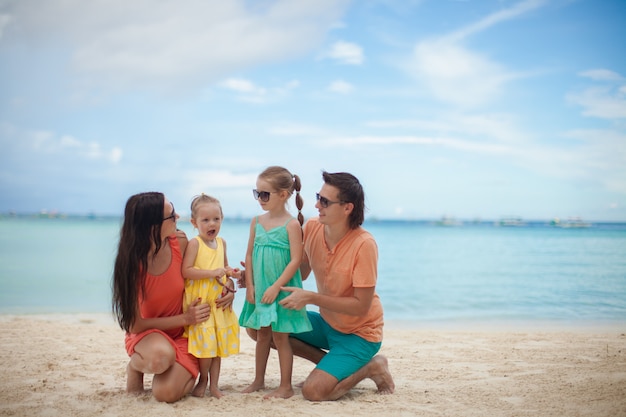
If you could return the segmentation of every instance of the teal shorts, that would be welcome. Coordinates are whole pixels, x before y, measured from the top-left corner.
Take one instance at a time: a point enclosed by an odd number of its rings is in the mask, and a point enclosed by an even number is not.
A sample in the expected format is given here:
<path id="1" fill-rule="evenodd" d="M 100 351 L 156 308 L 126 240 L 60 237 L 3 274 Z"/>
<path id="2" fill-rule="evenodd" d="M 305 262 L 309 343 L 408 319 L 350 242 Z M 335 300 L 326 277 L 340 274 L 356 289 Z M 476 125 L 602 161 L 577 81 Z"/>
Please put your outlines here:
<path id="1" fill-rule="evenodd" d="M 379 350 L 381 346 L 382 342 L 370 342 L 354 334 L 347 334 L 339 332 L 332 328 L 321 316 L 318 312 L 307 311 L 307 314 L 313 328 L 311 331 L 302 333 L 292 334 L 290 336 L 322 350 L 327 351 L 327 353 L 315 368 L 326 372 L 335 377 L 339 381 L 353 374 L 358 370 L 369 362 Z"/>

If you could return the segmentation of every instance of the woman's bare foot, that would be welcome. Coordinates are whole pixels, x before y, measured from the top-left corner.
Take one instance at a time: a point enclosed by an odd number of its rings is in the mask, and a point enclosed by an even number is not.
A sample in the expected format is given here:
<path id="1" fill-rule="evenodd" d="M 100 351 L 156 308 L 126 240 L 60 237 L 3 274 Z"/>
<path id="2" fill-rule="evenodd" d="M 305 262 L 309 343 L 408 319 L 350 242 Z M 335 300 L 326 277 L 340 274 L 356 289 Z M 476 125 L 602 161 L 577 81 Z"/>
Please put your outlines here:
<path id="1" fill-rule="evenodd" d="M 126 392 L 135 394 L 144 393 L 144 387 L 143 380 L 144 374 L 132 368 L 131 369 L 130 362 L 127 366 L 127 381 Z"/>
<path id="2" fill-rule="evenodd" d="M 392 394 L 395 389 L 395 385 L 392 377 L 389 371 L 388 367 L 388 363 L 387 358 L 381 355 L 376 355 L 370 362 L 371 369 L 371 373 L 370 378 L 376 383 L 378 390 L 379 394 Z"/>
<path id="3" fill-rule="evenodd" d="M 242 393 L 250 393 L 265 389 L 265 385 L 263 381 L 256 381 L 255 379 L 255 381 L 242 391 Z"/>
<path id="4" fill-rule="evenodd" d="M 191 393 L 192 396 L 197 397 L 204 397 L 208 383 L 208 377 L 204 376 L 200 376 L 200 377 L 197 384 Z"/>
<path id="5" fill-rule="evenodd" d="M 294 394 L 292 387 L 288 387 L 282 388 L 284 387 L 279 387 L 279 388 L 269 393 L 264 396 L 264 399 L 275 398 L 281 398 L 286 399 L 292 397 Z"/>
<path id="6" fill-rule="evenodd" d="M 214 397 L 218 399 L 222 398 L 224 395 L 224 394 L 219 388 L 210 386 L 209 389 L 209 391 L 212 397 Z"/>

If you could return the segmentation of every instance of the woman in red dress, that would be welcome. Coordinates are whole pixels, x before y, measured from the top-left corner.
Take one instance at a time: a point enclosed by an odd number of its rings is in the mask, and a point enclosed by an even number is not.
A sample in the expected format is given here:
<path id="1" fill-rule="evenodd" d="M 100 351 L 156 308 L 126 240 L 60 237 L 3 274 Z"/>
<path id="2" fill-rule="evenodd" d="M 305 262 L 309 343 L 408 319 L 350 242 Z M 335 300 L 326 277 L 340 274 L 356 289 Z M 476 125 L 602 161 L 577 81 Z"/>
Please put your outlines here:
<path id="1" fill-rule="evenodd" d="M 127 368 L 127 392 L 133 393 L 144 392 L 143 374 L 153 374 L 152 393 L 158 401 L 175 402 L 192 391 L 198 372 L 197 359 L 187 351 L 187 339 L 183 337 L 184 326 L 200 323 L 209 317 L 210 305 L 194 302 L 184 314 L 182 307 L 184 284 L 181 269 L 182 259 L 187 243 L 185 233 L 176 229 L 177 214 L 172 203 L 160 192 L 148 192 L 131 196 L 127 201 L 113 276 L 113 310 L 122 329 L 126 331 L 125 345 L 130 358 Z M 221 302 L 227 305 L 233 302 L 233 295 L 222 298 Z"/>

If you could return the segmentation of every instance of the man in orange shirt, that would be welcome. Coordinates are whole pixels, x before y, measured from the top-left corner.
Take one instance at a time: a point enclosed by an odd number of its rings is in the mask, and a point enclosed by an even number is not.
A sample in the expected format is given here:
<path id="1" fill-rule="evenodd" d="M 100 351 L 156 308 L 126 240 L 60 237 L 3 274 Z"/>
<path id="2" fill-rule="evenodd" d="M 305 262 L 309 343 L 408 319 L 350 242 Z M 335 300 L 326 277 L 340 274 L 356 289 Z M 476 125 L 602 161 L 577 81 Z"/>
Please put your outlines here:
<path id="1" fill-rule="evenodd" d="M 383 309 L 379 298 L 375 291 L 378 253 L 376 243 L 372 235 L 361 227 L 364 219 L 364 192 L 357 178 L 348 173 L 333 173 L 323 172 L 324 185 L 317 195 L 316 207 L 320 217 L 308 220 L 304 227 L 304 252 L 301 270 L 303 279 L 314 271 L 318 291 L 314 292 L 292 287 L 282 287 L 292 293 L 280 302 L 285 308 L 300 309 L 309 304 L 319 306 L 319 312 L 308 311 L 308 315 L 313 327 L 313 331 L 291 335 L 290 341 L 295 354 L 318 364 L 304 382 L 302 393 L 305 398 L 312 401 L 337 400 L 364 379 L 371 378 L 376 384 L 381 394 L 392 394 L 395 386 L 384 356 L 376 355 L 382 343 Z"/>

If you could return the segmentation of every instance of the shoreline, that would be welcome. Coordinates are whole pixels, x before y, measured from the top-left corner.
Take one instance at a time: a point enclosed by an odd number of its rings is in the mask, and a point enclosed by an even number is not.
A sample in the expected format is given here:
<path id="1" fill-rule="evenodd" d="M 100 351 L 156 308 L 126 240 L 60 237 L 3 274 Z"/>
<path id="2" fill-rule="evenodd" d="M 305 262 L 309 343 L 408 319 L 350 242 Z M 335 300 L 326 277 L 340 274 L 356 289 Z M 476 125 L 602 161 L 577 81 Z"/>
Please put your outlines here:
<path id="1" fill-rule="evenodd" d="M 537 332 L 616 333 L 626 333 L 626 320 L 582 320 L 572 321 L 541 319 L 438 319 L 429 320 L 397 319 L 385 319 L 384 330 L 428 331 L 439 332 Z M 27 318 L 37 320 L 49 320 L 70 323 L 91 322 L 101 324 L 110 324 L 117 326 L 113 313 L 93 312 L 79 312 L 75 313 L 61 312 L 43 313 L 39 312 L 33 313 L 10 313 L 0 312 L 0 323 L 15 318 Z"/>
<path id="2" fill-rule="evenodd" d="M 125 370 L 128 359 L 123 346 L 123 334 L 109 313 L 72 314 L 25 315 L 0 314 L 0 345 L 4 375 L 0 390 L 0 415 L 39 415 L 54 416 L 77 415 L 150 415 L 157 416 L 186 415 L 202 411 L 218 415 L 327 416 L 390 414 L 401 416 L 426 415 L 445 415 L 478 417 L 486 415 L 545 416 L 605 416 L 626 415 L 626 326 L 554 328 L 548 325 L 530 328 L 489 326 L 469 327 L 465 322 L 446 327 L 434 326 L 417 328 L 414 322 L 405 323 L 394 321 L 386 324 L 383 345 L 380 352 L 388 358 L 396 389 L 394 395 L 378 395 L 374 382 L 365 379 L 339 401 L 320 403 L 305 401 L 294 385 L 295 395 L 287 400 L 263 400 L 264 391 L 248 394 L 239 393 L 254 378 L 254 343 L 241 331 L 241 353 L 222 360 L 220 387 L 227 394 L 223 399 L 186 397 L 175 404 L 157 403 L 149 392 L 137 396 L 125 394 Z M 266 383 L 268 390 L 279 385 L 278 355 L 272 351 L 268 365 Z M 294 357 L 293 384 L 301 382 L 313 368 L 312 363 Z M 150 388 L 151 377 L 146 377 L 146 389 Z"/>

